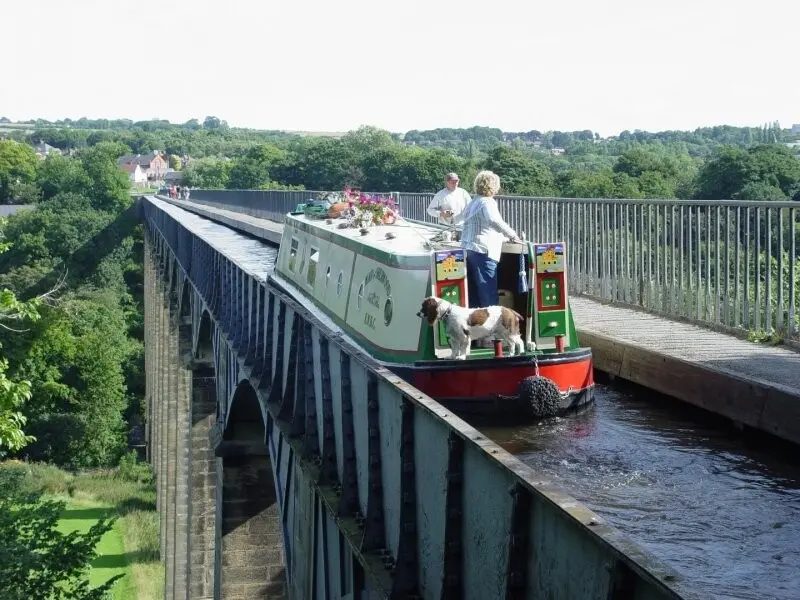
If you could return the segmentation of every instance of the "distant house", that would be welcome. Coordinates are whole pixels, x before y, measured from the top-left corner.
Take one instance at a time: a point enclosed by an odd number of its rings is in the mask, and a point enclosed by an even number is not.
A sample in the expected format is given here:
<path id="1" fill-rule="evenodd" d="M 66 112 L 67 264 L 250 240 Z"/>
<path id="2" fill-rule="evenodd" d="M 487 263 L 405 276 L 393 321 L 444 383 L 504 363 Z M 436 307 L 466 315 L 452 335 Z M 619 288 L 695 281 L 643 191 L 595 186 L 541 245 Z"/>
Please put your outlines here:
<path id="1" fill-rule="evenodd" d="M 800 124 L 793 124 L 791 128 L 791 132 L 793 135 L 800 134 Z"/>
<path id="2" fill-rule="evenodd" d="M 51 154 L 61 154 L 61 151 L 57 148 L 53 147 L 46 143 L 40 140 L 39 143 L 34 145 L 34 151 L 39 158 L 41 160 L 45 158 Z"/>
<path id="3" fill-rule="evenodd" d="M 165 184 L 169 186 L 170 185 L 177 185 L 181 183 L 183 178 L 183 173 L 180 171 L 174 171 L 174 170 L 166 173 L 164 180 Z"/>
<path id="4" fill-rule="evenodd" d="M 163 154 L 157 150 L 151 153 L 144 155 L 125 155 L 120 158 L 118 162 L 121 167 L 125 168 L 125 165 L 138 165 L 144 173 L 148 181 L 162 181 L 168 170 L 168 163 Z M 131 172 L 127 168 L 126 172 Z"/>
<path id="5" fill-rule="evenodd" d="M 131 163 L 126 163 L 121 165 L 121 168 L 127 173 L 132 184 L 137 187 L 142 187 L 147 186 L 148 178 L 145 172 L 139 164 Z"/>

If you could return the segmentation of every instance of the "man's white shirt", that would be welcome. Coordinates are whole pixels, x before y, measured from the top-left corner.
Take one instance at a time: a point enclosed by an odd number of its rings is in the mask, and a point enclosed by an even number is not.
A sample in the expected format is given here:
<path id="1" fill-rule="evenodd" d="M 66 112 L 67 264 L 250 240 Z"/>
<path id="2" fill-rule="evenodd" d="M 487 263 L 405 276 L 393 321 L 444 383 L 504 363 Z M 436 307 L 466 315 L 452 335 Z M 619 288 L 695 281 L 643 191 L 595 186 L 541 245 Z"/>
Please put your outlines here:
<path id="1" fill-rule="evenodd" d="M 444 188 L 435 194 L 427 209 L 427 213 L 433 217 L 438 218 L 440 223 L 446 225 L 452 225 L 453 220 L 452 217 L 440 217 L 439 212 L 451 210 L 454 216 L 462 212 L 471 200 L 471 197 L 465 189 L 457 187 L 451 192 L 448 188 Z"/>

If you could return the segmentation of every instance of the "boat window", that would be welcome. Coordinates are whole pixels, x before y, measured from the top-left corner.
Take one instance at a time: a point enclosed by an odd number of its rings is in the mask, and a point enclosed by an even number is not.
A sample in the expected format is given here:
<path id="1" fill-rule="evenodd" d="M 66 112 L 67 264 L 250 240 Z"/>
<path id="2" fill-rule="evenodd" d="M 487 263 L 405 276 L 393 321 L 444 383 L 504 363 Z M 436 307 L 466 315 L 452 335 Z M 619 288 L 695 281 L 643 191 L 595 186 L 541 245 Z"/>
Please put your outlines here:
<path id="1" fill-rule="evenodd" d="M 391 322 L 393 314 L 393 302 L 391 297 L 388 297 L 385 302 L 384 309 L 384 322 L 386 326 L 389 326 Z"/>
<path id="2" fill-rule="evenodd" d="M 331 273 L 331 268 L 332 267 L 328 266 L 326 271 L 325 282 L 325 287 L 327 288 L 329 281 Z"/>
<path id="3" fill-rule="evenodd" d="M 343 271 L 340 271 L 337 282 L 337 296 L 340 296 L 342 291 L 343 285 Z"/>
<path id="4" fill-rule="evenodd" d="M 357 301 L 357 309 L 361 309 L 362 302 L 364 294 L 364 283 L 362 283 L 359 288 L 358 292 Z"/>
<path id="5" fill-rule="evenodd" d="M 302 274 L 306 264 L 306 260 L 308 251 L 308 247 L 306 244 L 304 247 L 304 252 L 302 253 L 302 257 L 300 265 L 298 272 L 300 274 Z"/>
<path id="6" fill-rule="evenodd" d="M 315 283 L 317 266 L 319 259 L 319 250 L 316 248 L 311 248 L 309 259 L 307 275 L 307 284 L 313 287 Z"/>
<path id="7" fill-rule="evenodd" d="M 296 238 L 292 238 L 289 256 L 289 261 L 288 266 L 290 271 L 294 272 L 295 268 L 296 259 L 297 251 L 299 244 L 299 240 Z"/>

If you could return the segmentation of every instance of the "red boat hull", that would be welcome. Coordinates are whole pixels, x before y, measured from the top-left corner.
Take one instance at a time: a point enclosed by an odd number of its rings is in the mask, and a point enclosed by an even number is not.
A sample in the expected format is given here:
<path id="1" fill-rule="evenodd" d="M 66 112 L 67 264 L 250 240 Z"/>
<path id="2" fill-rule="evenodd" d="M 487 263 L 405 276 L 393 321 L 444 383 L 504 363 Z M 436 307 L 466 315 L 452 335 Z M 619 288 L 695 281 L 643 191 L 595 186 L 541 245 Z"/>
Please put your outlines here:
<path id="1" fill-rule="evenodd" d="M 519 383 L 526 378 L 536 375 L 537 363 L 529 356 L 494 358 L 461 361 L 444 359 L 416 363 L 404 377 L 420 390 L 455 411 L 474 413 L 518 412 L 524 409 L 523 402 L 516 398 Z M 543 355 L 538 358 L 538 374 L 555 382 L 563 396 L 559 415 L 592 403 L 594 391 L 593 364 L 591 351 L 588 347 L 562 353 Z"/>

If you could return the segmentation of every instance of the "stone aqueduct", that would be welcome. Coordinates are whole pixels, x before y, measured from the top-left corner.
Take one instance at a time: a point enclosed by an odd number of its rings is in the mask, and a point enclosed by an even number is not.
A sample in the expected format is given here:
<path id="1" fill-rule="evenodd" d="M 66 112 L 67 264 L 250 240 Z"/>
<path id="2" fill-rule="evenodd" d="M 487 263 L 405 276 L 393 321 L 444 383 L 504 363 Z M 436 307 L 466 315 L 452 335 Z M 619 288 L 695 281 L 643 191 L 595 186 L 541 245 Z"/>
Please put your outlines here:
<path id="1" fill-rule="evenodd" d="M 653 599 L 691 597 L 686 582 L 558 488 L 551 485 L 484 436 L 355 349 L 304 308 L 269 285 L 265 266 L 274 248 L 184 210 L 163 199 L 148 197 L 139 200 L 145 233 L 145 331 L 148 414 L 148 457 L 156 472 L 166 598 L 454 598 Z"/>

